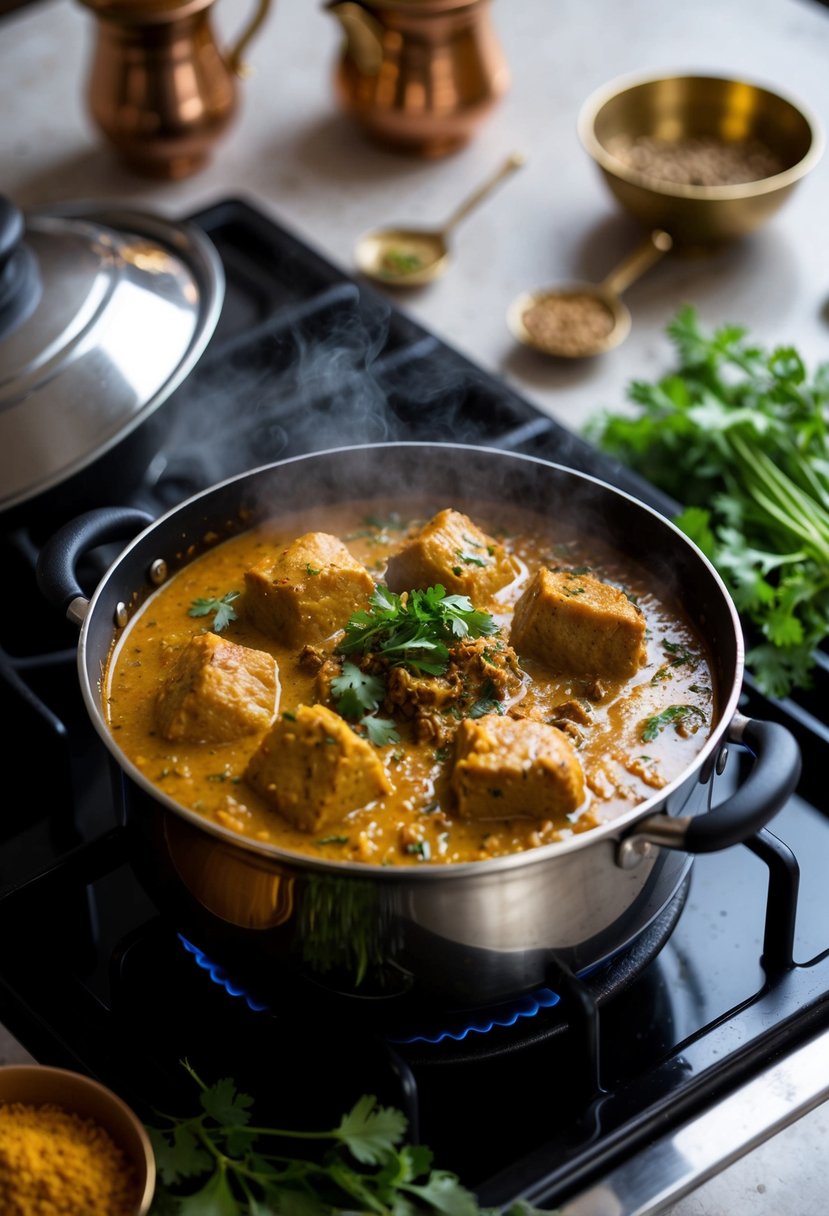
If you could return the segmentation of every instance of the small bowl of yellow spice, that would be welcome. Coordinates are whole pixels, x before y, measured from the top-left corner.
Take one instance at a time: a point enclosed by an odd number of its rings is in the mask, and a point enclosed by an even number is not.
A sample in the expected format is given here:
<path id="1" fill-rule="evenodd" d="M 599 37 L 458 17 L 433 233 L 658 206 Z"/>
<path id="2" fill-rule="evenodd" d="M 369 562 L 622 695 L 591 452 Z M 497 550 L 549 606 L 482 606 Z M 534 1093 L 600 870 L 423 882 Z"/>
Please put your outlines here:
<path id="1" fill-rule="evenodd" d="M 115 1093 L 89 1077 L 67 1070 L 36 1064 L 0 1066 L 0 1212 L 5 1216 L 137 1216 L 147 1216 L 155 1188 L 155 1162 L 149 1138 L 139 1118 Z"/>

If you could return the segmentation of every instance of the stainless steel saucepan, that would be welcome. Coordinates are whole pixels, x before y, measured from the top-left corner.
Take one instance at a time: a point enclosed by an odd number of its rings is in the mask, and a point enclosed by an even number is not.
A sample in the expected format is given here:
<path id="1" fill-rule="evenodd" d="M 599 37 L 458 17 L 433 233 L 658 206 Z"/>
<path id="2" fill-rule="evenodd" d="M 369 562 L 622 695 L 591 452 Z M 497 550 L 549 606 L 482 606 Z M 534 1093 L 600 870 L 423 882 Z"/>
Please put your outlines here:
<path id="1" fill-rule="evenodd" d="M 134 867 L 153 898 L 184 935 L 233 973 L 245 973 L 265 992 L 293 971 L 340 990 L 369 994 L 409 991 L 456 1005 L 483 1005 L 522 993 L 543 982 L 552 957 L 580 974 L 632 944 L 685 890 L 694 854 L 732 847 L 756 833 L 781 807 L 797 783 L 801 763 L 795 738 L 780 724 L 746 719 L 737 709 L 743 674 L 743 641 L 739 618 L 721 579 L 704 555 L 666 518 L 623 491 L 563 466 L 503 451 L 454 444 L 398 443 L 331 450 L 262 467 L 213 486 L 153 520 L 127 508 L 93 511 L 59 530 L 42 551 L 38 573 L 42 592 L 80 626 L 78 673 L 86 707 L 123 787 Z M 677 780 L 614 820 L 572 838 L 521 853 L 468 863 L 393 867 L 311 858 L 241 837 L 164 796 L 122 753 L 102 714 L 100 676 L 113 643 L 134 610 L 157 585 L 233 529 L 310 502 L 330 504 L 385 495 L 399 486 L 445 504 L 449 486 L 468 500 L 515 504 L 542 511 L 552 520 L 568 518 L 643 564 L 657 582 L 671 585 L 713 656 L 717 712 L 709 738 Z M 736 792 L 712 806 L 713 777 L 724 748 L 731 743 L 748 749 L 754 763 Z M 132 537 L 91 595 L 78 582 L 79 558 L 93 547 Z"/>

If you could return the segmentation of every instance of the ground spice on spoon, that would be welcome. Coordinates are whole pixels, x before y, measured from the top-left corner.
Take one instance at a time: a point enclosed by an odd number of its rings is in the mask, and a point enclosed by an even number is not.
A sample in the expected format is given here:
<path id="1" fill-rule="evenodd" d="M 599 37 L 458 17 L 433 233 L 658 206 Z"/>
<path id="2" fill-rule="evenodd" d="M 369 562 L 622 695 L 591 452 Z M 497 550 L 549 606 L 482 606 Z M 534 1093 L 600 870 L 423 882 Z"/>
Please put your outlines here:
<path id="1" fill-rule="evenodd" d="M 615 325 L 615 315 L 600 298 L 588 292 L 560 292 L 541 296 L 523 312 L 521 319 L 528 335 L 537 346 L 555 353 L 577 356 L 584 353 L 589 353 L 609 336 Z"/>

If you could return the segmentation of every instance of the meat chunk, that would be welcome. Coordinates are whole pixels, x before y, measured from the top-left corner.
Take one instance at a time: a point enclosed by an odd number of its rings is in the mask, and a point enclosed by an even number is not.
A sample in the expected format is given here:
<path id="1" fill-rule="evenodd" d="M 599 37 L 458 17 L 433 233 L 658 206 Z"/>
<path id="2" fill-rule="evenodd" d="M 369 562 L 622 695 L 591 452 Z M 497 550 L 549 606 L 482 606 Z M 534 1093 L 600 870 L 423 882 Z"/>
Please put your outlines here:
<path id="1" fill-rule="evenodd" d="M 511 558 L 502 546 L 482 531 L 464 514 L 451 509 L 445 509 L 436 514 L 417 534 L 407 540 L 390 558 L 386 569 L 385 580 L 390 589 L 398 593 L 408 590 L 421 589 L 440 584 L 450 593 L 468 595 L 477 605 L 485 602 L 516 577 L 517 570 Z"/>
<path id="2" fill-rule="evenodd" d="M 570 742 L 562 732 L 544 722 L 488 714 L 476 719 L 466 719 L 460 723 L 455 736 L 455 755 L 451 784 L 460 817 L 469 820 L 520 819 L 557 820 L 579 809 L 585 798 L 585 781 L 580 762 Z"/>
<path id="3" fill-rule="evenodd" d="M 277 719 L 248 762 L 244 778 L 272 808 L 299 829 L 311 833 L 341 821 L 348 813 L 364 806 L 390 791 L 390 783 L 377 753 L 369 742 L 356 734 L 342 718 L 329 708 L 318 704 L 298 707 L 294 714 Z"/>
<path id="4" fill-rule="evenodd" d="M 214 633 L 207 632 L 196 636 L 176 655 L 170 673 L 157 694 L 155 712 L 157 726 L 163 737 L 171 741 L 223 743 L 267 729 L 274 717 L 278 704 L 280 687 L 277 663 L 270 654 L 225 640 Z"/>
<path id="5" fill-rule="evenodd" d="M 422 712 L 452 709 L 456 719 L 464 716 L 476 704 L 482 702 L 510 703 L 522 695 L 524 689 L 523 676 L 514 649 L 497 638 L 464 639 L 450 648 L 446 671 L 442 676 L 417 675 L 403 667 L 393 667 L 388 671 L 386 708 L 391 711 L 400 709 L 406 717 L 417 717 Z"/>
<path id="6" fill-rule="evenodd" d="M 516 604 L 509 640 L 522 658 L 533 658 L 558 673 L 612 679 L 631 678 L 646 660 L 645 630 L 646 622 L 643 613 L 622 591 L 587 574 L 541 568 Z"/>
<path id="7" fill-rule="evenodd" d="M 350 616 L 367 601 L 375 586 L 370 574 L 337 537 L 323 532 L 311 532 L 299 537 L 273 557 L 268 557 L 245 572 L 245 594 L 242 611 L 259 629 L 290 647 L 297 647 L 320 642 L 345 626 Z"/>

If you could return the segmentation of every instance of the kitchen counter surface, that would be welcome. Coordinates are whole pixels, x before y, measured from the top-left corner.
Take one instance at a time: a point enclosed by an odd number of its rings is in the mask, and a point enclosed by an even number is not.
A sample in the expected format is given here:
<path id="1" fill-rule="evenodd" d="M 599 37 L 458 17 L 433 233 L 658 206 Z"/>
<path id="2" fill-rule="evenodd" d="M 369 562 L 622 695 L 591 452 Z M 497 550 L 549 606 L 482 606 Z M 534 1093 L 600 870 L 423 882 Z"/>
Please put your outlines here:
<path id="1" fill-rule="evenodd" d="M 673 356 L 663 327 L 681 304 L 694 304 L 705 327 L 728 322 L 744 325 L 761 345 L 795 344 L 810 364 L 829 357 L 829 242 L 825 237 L 829 176 L 827 154 L 762 233 L 707 257 L 667 257 L 625 293 L 634 324 L 626 343 L 603 356 L 582 362 L 551 361 L 515 345 L 504 323 L 508 304 L 523 289 L 574 279 L 600 280 L 642 236 L 634 222 L 621 213 L 577 140 L 575 123 L 580 104 L 594 88 L 619 75 L 635 72 L 710 72 L 745 76 L 801 99 L 823 122 L 829 120 L 829 9 L 815 0 L 699 0 L 679 6 L 656 0 L 519 0 L 495 0 L 492 18 L 513 72 L 511 91 L 466 149 L 440 161 L 414 159 L 370 145 L 334 101 L 332 73 L 340 41 L 339 27 L 318 1 L 278 0 L 247 58 L 253 73 L 242 85 L 242 105 L 234 127 L 218 146 L 212 163 L 194 178 L 168 183 L 137 177 L 114 160 L 87 116 L 84 90 L 93 30 L 90 13 L 72 0 L 40 0 L 0 19 L 0 156 L 2 191 L 23 207 L 79 198 L 125 201 L 179 218 L 230 195 L 247 198 L 350 273 L 354 240 L 366 229 L 380 223 L 441 225 L 460 200 L 514 151 L 525 155 L 526 165 L 464 222 L 453 238 L 454 263 L 443 280 L 392 298 L 415 318 L 570 428 L 578 430 L 598 408 L 622 406 L 630 379 L 657 377 Z M 827 1208 L 829 1112 L 822 1106 L 681 1200 L 672 1216 L 823 1216 Z M 229 3 L 214 10 L 215 29 L 228 40 L 246 17 L 247 6 Z M 0 1035 L 0 1061 L 26 1058 L 18 1044 Z"/>

